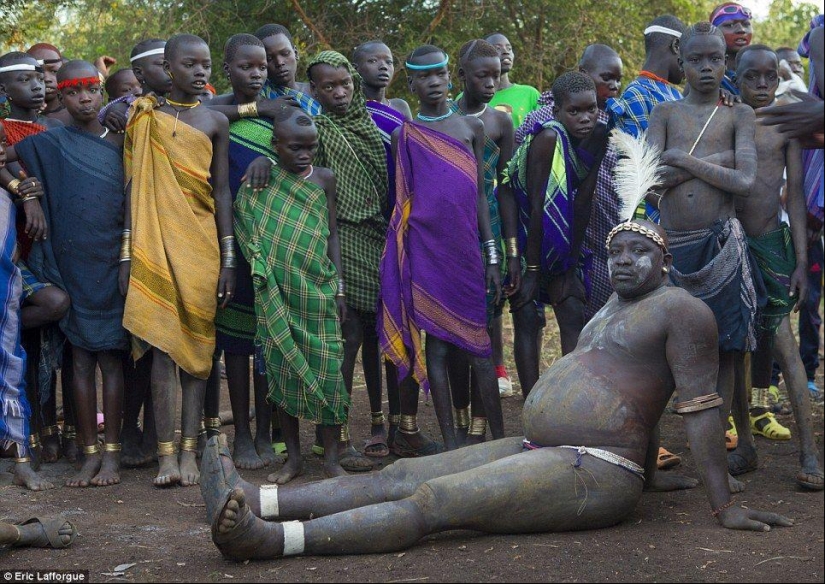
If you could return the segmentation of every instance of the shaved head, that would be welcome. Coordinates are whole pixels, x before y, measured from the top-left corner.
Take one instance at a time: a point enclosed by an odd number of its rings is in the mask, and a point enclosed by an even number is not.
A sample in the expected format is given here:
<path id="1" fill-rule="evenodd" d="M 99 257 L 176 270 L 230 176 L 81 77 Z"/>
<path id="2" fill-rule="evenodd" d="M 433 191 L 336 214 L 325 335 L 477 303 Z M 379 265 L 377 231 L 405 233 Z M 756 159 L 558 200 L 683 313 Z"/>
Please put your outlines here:
<path id="1" fill-rule="evenodd" d="M 57 73 L 57 80 L 59 82 L 70 79 L 94 77 L 98 77 L 98 72 L 94 65 L 86 61 L 80 60 L 73 60 L 65 64 Z"/>
<path id="2" fill-rule="evenodd" d="M 587 70 L 591 70 L 595 68 L 606 60 L 615 58 L 620 59 L 619 55 L 615 50 L 608 46 L 603 44 L 592 44 L 586 47 L 579 62 L 580 67 Z"/>

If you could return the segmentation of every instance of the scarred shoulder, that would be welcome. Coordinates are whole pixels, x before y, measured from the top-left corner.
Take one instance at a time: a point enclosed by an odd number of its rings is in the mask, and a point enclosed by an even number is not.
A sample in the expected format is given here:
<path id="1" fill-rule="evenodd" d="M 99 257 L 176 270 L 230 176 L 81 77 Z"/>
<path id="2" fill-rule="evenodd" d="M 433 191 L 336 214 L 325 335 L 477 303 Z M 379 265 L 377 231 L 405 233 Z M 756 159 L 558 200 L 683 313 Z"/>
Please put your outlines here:
<path id="1" fill-rule="evenodd" d="M 673 286 L 668 286 L 664 294 L 657 299 L 661 304 L 660 308 L 664 310 L 664 321 L 668 323 L 670 328 L 680 331 L 695 331 L 699 335 L 703 336 L 711 334 L 717 334 L 717 327 L 714 315 L 710 308 L 701 300 L 693 296 L 683 289 Z"/>

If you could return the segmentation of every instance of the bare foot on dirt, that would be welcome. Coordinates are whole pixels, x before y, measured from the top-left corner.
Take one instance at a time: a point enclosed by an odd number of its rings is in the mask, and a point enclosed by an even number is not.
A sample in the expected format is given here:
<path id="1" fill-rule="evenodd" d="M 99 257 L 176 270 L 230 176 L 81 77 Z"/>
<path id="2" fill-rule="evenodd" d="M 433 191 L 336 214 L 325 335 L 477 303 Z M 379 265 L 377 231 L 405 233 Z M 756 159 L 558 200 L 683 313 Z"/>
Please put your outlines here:
<path id="1" fill-rule="evenodd" d="M 159 457 L 159 463 L 160 467 L 157 475 L 153 482 L 156 487 L 164 487 L 181 483 L 181 473 L 176 454 Z"/>
<path id="2" fill-rule="evenodd" d="M 650 492 L 666 492 L 680 490 L 692 489 L 699 485 L 699 481 L 697 479 L 681 475 L 657 472 L 654 477 L 653 481 L 645 484 L 644 490 Z"/>
<path id="3" fill-rule="evenodd" d="M 267 467 L 274 464 L 279 461 L 279 457 L 272 451 L 272 439 L 268 436 L 256 436 L 255 443 L 255 448 L 258 455 L 263 462 L 264 466 Z"/>
<path id="4" fill-rule="evenodd" d="M 729 490 L 731 494 L 743 493 L 746 489 L 744 482 L 740 481 L 729 474 L 728 476 Z"/>
<path id="5" fill-rule="evenodd" d="M 181 478 L 180 483 L 183 487 L 198 485 L 200 480 L 200 474 L 197 463 L 197 452 L 182 451 L 180 454 L 180 474 Z"/>
<path id="6" fill-rule="evenodd" d="M 91 484 L 98 486 L 109 486 L 121 483 L 121 480 L 119 473 L 120 465 L 120 453 L 116 452 L 104 452 L 100 470 L 96 476 L 91 480 Z"/>
<path id="7" fill-rule="evenodd" d="M 101 468 L 102 462 L 101 454 L 86 454 L 85 460 L 81 468 L 76 475 L 68 479 L 65 483 L 67 487 L 77 487 L 84 488 L 90 486 L 94 477 L 97 475 Z"/>
<path id="8" fill-rule="evenodd" d="M 300 456 L 295 456 L 293 457 L 288 457 L 282 468 L 278 471 L 271 474 L 267 477 L 267 481 L 281 485 L 285 484 L 302 474 L 303 470 L 302 460 Z"/>
<path id="9" fill-rule="evenodd" d="M 349 473 L 338 463 L 330 463 L 324 462 L 323 467 L 323 471 L 326 478 L 332 478 L 340 476 L 347 476 Z"/>
<path id="10" fill-rule="evenodd" d="M 800 455 L 800 463 L 802 468 L 796 477 L 796 481 L 799 486 L 806 490 L 817 491 L 823 490 L 823 470 L 819 467 L 818 458 L 815 454 Z"/>
<path id="11" fill-rule="evenodd" d="M 235 489 L 231 493 L 226 503 L 212 526 L 213 541 L 225 558 L 237 560 L 262 559 L 274 559 L 283 555 L 284 544 L 283 529 L 280 523 L 272 522 L 265 522 L 254 516 L 246 503 L 244 494 L 241 489 Z"/>
<path id="12" fill-rule="evenodd" d="M 255 470 L 265 467 L 264 462 L 259 455 L 250 435 L 240 436 L 236 435 L 233 448 L 233 459 L 237 468 L 243 470 Z"/>
<path id="13" fill-rule="evenodd" d="M 55 488 L 55 485 L 49 481 L 41 477 L 35 472 L 30 463 L 15 463 L 13 483 L 18 486 L 22 486 L 31 491 L 41 491 Z"/>

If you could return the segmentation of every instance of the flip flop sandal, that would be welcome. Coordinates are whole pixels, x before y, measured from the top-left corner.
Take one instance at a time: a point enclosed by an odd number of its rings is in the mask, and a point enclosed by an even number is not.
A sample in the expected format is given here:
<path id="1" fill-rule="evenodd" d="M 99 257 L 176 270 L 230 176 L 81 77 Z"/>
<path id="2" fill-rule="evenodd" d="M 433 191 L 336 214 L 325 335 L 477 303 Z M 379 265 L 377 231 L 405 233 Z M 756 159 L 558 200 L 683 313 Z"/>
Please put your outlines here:
<path id="1" fill-rule="evenodd" d="M 200 468 L 201 475 L 200 479 L 201 491 L 205 503 L 208 524 L 212 525 L 226 504 L 231 493 L 239 481 L 240 475 L 236 472 L 227 474 L 221 462 L 221 455 L 233 460 L 227 444 L 225 435 L 221 434 L 208 439 L 202 458 Z M 218 496 L 212 496 L 213 492 L 218 492 Z"/>
<path id="2" fill-rule="evenodd" d="M 364 451 L 364 455 L 373 458 L 382 458 L 388 456 L 390 453 L 389 447 L 386 440 L 381 436 L 374 436 L 365 441 Z M 374 450 L 367 450 L 371 448 Z"/>
<path id="3" fill-rule="evenodd" d="M 425 442 L 421 447 L 416 449 L 411 446 L 403 433 L 397 431 L 393 447 L 393 453 L 402 458 L 411 458 L 427 456 L 443 452 L 443 446 L 422 433 L 422 437 Z"/>
<path id="4" fill-rule="evenodd" d="M 311 451 L 314 455 L 318 456 L 323 457 L 325 453 L 325 450 L 323 446 L 317 444 L 313 444 L 312 448 L 311 446 Z"/>
<path id="5" fill-rule="evenodd" d="M 365 456 L 350 446 L 339 458 L 339 463 L 342 468 L 349 472 L 368 472 L 373 469 L 374 463 Z"/>
<path id="6" fill-rule="evenodd" d="M 22 526 L 34 524 L 39 524 L 42 532 L 32 543 L 28 544 L 31 547 L 61 549 L 69 546 L 77 536 L 78 532 L 74 524 L 62 517 L 58 517 L 46 520 L 42 520 L 36 517 L 33 517 L 22 522 L 14 523 L 15 526 Z M 65 543 L 61 540 L 61 536 L 59 530 L 66 524 L 70 525 L 72 531 L 69 541 Z"/>
<path id="7" fill-rule="evenodd" d="M 763 436 L 771 440 L 780 441 L 786 441 L 791 439 L 791 433 L 790 429 L 785 427 L 777 421 L 775 417 L 771 412 L 767 412 L 761 415 L 750 417 L 751 426 L 753 434 Z"/>
<path id="8" fill-rule="evenodd" d="M 657 461 L 657 468 L 660 470 L 666 470 L 675 467 L 681 463 L 681 459 L 679 456 L 672 453 L 661 447 L 660 447 L 658 452 Z"/>
<path id="9" fill-rule="evenodd" d="M 286 454 L 287 450 L 285 442 L 272 442 L 271 447 L 275 455 L 281 455 Z"/>
<path id="10" fill-rule="evenodd" d="M 800 471 L 797 475 L 795 480 L 797 485 L 805 490 L 816 491 L 822 491 L 825 486 L 823 483 L 823 477 L 825 476 L 822 471 L 808 472 Z M 813 477 L 817 477 L 821 480 L 814 482 L 809 479 Z"/>

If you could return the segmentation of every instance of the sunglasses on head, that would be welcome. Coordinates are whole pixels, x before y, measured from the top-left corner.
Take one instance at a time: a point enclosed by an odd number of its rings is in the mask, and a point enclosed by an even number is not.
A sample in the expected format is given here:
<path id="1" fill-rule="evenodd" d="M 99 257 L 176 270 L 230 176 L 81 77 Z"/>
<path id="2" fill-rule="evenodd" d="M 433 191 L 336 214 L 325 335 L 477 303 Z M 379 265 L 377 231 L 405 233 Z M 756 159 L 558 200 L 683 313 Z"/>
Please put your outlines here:
<path id="1" fill-rule="evenodd" d="M 720 7 L 713 15 L 710 22 L 713 22 L 717 18 L 722 15 L 727 15 L 742 14 L 745 18 L 750 19 L 752 18 L 752 13 L 749 9 L 739 5 L 735 4 L 730 4 Z"/>

